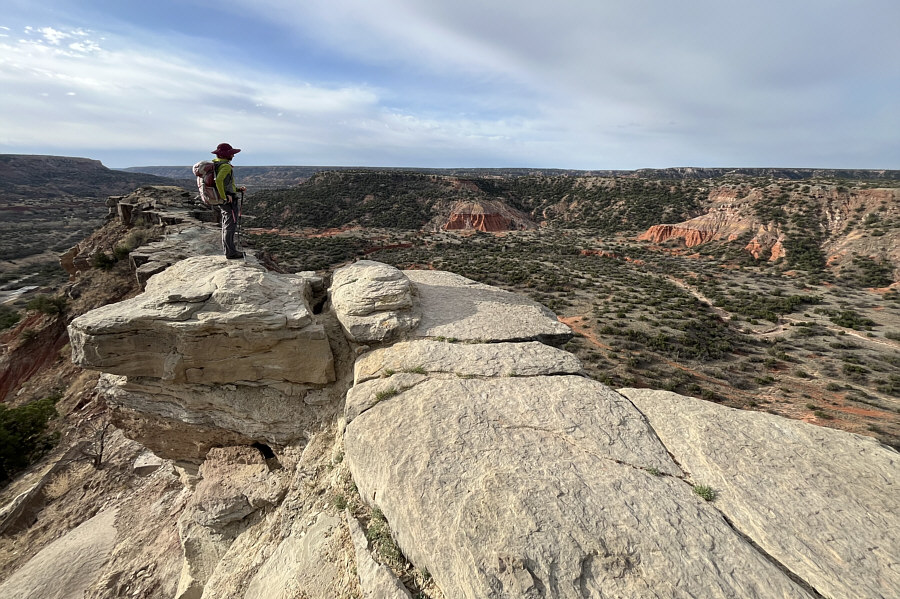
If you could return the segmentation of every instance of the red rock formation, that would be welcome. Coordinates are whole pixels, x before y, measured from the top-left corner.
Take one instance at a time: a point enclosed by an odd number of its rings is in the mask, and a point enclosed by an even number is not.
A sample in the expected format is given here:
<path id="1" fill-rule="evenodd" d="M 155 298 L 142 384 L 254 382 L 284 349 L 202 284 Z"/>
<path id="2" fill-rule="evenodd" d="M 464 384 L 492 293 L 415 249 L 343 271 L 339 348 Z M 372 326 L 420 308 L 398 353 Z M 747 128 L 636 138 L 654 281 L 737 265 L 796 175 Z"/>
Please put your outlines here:
<path id="1" fill-rule="evenodd" d="M 786 252 L 784 248 L 781 240 L 777 240 L 772 246 L 771 251 L 770 261 L 775 261 L 786 256 Z"/>
<path id="2" fill-rule="evenodd" d="M 61 349 L 69 341 L 64 318 L 59 317 L 53 318 L 38 313 L 34 313 L 9 332 L 2 336 L 3 353 L 0 357 L 0 402 L 5 401 L 8 394 L 56 359 Z M 34 331 L 33 335 L 25 336 L 24 331 Z"/>
<path id="3" fill-rule="evenodd" d="M 445 230 L 477 230 L 485 232 L 498 232 L 513 229 L 509 220 L 497 214 L 488 214 L 456 213 L 451 215 L 444 227 Z"/>
<path id="4" fill-rule="evenodd" d="M 455 204 L 446 222 L 440 228 L 444 230 L 467 230 L 487 232 L 501 232 L 505 231 L 529 229 L 535 226 L 526 216 L 498 201 L 483 201 L 462 201 Z"/>

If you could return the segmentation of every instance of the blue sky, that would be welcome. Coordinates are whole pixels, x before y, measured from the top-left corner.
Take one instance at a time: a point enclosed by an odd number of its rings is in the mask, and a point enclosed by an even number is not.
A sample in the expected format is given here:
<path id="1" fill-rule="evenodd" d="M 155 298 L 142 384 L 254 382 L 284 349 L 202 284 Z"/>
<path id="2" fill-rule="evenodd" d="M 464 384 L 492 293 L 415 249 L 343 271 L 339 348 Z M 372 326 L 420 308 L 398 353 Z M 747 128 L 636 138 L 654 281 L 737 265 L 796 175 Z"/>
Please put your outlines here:
<path id="1" fill-rule="evenodd" d="M 6 0 L 0 20 L 0 153 L 54 154 L 95 158 L 112 167 L 193 164 L 223 140 L 243 149 L 235 164 L 622 169 L 680 166 L 760 166 L 900 169 L 900 3 L 895 0 L 688 0 L 368 0 L 244 1 Z"/>

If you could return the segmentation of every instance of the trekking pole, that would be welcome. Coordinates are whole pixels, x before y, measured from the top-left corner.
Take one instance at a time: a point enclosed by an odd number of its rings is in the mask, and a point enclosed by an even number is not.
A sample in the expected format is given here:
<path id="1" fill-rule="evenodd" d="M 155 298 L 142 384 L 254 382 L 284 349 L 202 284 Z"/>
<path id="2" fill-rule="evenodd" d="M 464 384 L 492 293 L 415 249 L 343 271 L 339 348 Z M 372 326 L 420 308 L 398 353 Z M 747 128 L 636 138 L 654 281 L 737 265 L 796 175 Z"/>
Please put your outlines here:
<path id="1" fill-rule="evenodd" d="M 246 249 L 243 245 L 241 237 L 241 230 L 242 208 L 244 197 L 244 192 L 242 189 L 240 192 L 240 199 L 237 214 L 237 233 L 238 245 L 240 246 L 240 250 L 243 256 L 243 261 L 246 262 Z"/>

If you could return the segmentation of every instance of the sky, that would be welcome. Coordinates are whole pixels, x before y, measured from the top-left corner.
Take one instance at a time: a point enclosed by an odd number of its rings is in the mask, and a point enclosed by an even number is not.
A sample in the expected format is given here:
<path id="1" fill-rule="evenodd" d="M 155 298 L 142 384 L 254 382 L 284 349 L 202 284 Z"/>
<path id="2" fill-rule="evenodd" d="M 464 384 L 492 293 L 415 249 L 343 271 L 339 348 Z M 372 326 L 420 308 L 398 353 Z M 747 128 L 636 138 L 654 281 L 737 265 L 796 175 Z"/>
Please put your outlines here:
<path id="1" fill-rule="evenodd" d="M 685 0 L 252 0 L 152 0 L 5 0 L 0 19 L 0 153 L 78 156 L 99 160 L 109 167 L 194 164 L 223 141 L 242 149 L 234 164 L 423 167 L 521 167 L 595 170 L 679 167 L 783 167 L 900 169 L 900 3 L 896 0 Z"/>

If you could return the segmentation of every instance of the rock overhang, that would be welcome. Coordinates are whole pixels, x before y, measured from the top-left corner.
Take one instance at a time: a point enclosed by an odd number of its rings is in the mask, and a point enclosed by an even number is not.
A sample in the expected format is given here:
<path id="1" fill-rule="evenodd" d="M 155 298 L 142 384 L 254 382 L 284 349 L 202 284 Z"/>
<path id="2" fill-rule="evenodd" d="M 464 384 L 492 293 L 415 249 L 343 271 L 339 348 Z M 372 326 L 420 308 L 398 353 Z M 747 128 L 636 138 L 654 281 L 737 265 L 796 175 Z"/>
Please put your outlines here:
<path id="1" fill-rule="evenodd" d="M 300 383 L 326 384 L 334 380 L 333 360 L 324 327 L 315 321 L 308 302 L 310 292 L 305 277 L 269 273 L 258 265 L 229 262 L 219 256 L 200 256 L 181 261 L 150 279 L 144 292 L 136 297 L 92 311 L 73 320 L 69 326 L 74 363 L 118 375 L 152 377 L 174 382 L 217 384 L 264 379 Z"/>

